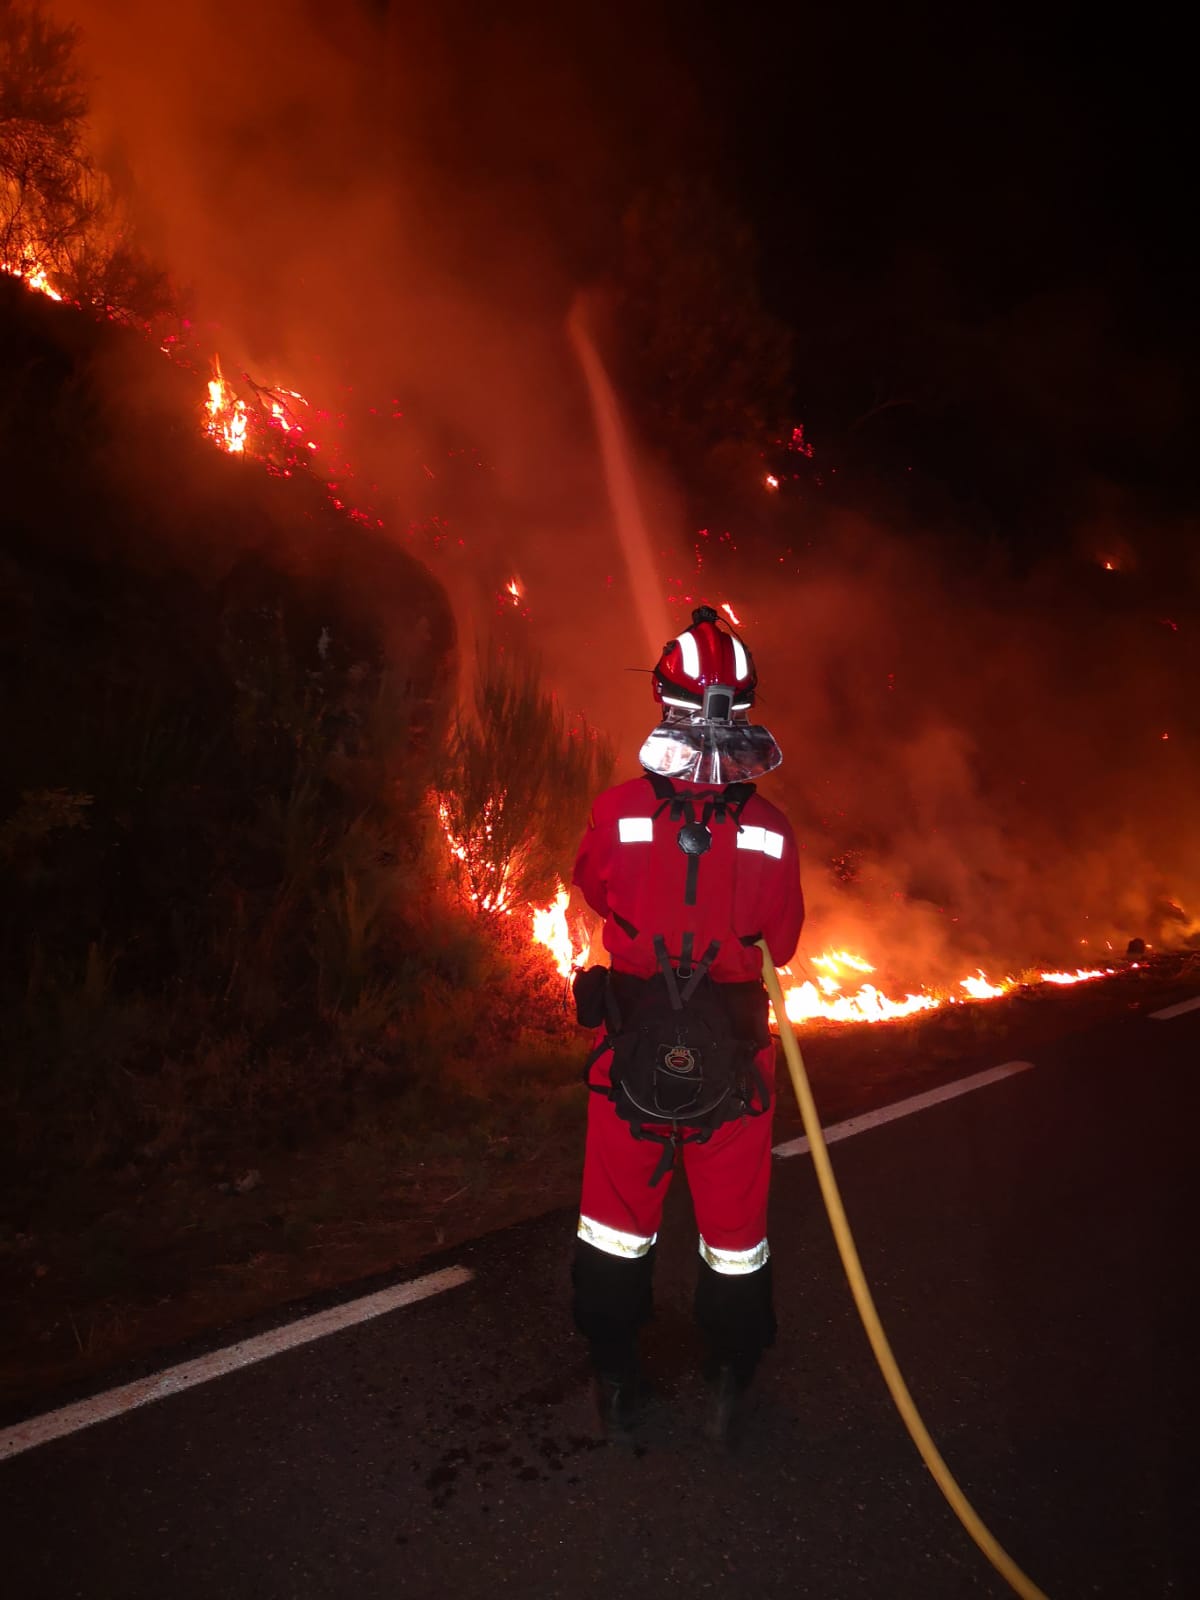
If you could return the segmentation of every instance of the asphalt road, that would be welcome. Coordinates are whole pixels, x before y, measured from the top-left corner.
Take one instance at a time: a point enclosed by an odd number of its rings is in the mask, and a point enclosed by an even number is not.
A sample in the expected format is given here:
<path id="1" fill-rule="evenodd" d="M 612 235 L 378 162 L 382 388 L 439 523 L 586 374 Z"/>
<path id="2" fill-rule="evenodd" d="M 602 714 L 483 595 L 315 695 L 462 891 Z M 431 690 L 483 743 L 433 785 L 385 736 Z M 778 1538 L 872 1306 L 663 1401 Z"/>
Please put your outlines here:
<path id="1" fill-rule="evenodd" d="M 690 1311 L 696 1244 L 683 1184 L 672 1193 L 659 1263 L 657 1319 L 646 1342 L 647 1363 L 665 1386 L 667 1403 L 632 1451 L 599 1444 L 590 1436 L 585 1369 L 565 1309 L 574 1219 L 561 1213 L 488 1238 L 447 1258 L 474 1271 L 471 1283 L 0 1462 L 0 1584 L 21 1600 L 202 1600 L 516 1596 L 653 1599 L 679 1593 L 884 1600 L 1009 1594 L 942 1501 L 894 1413 L 848 1295 L 807 1156 L 777 1161 L 771 1230 L 782 1335 L 760 1378 L 744 1447 L 733 1457 L 714 1454 L 699 1433 L 703 1399 Z M 1198 1412 L 1191 1305 L 1198 1189 L 1192 1113 L 1200 1058 L 1200 1009 L 1164 1022 L 1133 1015 L 1026 1051 L 1010 1036 L 1003 1058 L 1033 1060 L 1035 1069 L 836 1144 L 832 1156 L 869 1280 L 902 1369 L 938 1445 L 992 1532 L 1051 1598 L 1200 1596 L 1200 1541 L 1193 1530 Z"/>

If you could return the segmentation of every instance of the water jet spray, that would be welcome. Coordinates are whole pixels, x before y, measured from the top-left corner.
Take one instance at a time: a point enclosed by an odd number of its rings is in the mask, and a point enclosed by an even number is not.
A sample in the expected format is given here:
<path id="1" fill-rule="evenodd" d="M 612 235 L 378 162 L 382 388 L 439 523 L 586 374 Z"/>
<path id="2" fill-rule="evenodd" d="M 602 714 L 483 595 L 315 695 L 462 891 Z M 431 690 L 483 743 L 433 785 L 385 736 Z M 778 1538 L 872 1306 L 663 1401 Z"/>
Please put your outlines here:
<path id="1" fill-rule="evenodd" d="M 673 632 L 662 595 L 662 588 L 642 512 L 633 471 L 629 443 L 615 393 L 586 323 L 582 296 L 576 296 L 567 319 L 568 334 L 588 387 L 616 533 L 623 555 L 637 616 L 646 641 L 648 661 L 656 659 Z"/>

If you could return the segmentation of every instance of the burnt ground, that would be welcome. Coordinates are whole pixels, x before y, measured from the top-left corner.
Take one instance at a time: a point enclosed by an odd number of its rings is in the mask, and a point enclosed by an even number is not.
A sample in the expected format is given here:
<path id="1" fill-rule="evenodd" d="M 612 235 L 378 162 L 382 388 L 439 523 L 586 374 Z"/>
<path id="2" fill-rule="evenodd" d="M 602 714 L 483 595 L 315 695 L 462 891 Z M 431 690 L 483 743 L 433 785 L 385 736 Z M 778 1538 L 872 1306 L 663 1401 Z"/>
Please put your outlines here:
<path id="1" fill-rule="evenodd" d="M 384 1117 L 321 1149 L 245 1156 L 224 1171 L 163 1172 L 137 1181 L 83 1177 L 75 1189 L 47 1199 L 44 1224 L 32 1232 L 0 1227 L 0 1404 L 7 1410 L 295 1303 L 414 1265 L 434 1253 L 575 1203 L 586 1098 L 581 1086 L 570 1084 L 544 1091 L 535 1113 L 465 1130 L 444 1128 L 420 1142 Z M 799 1035 L 822 1119 L 826 1125 L 1004 1061 L 1092 1024 L 1155 1010 L 1200 983 L 1200 953 L 1158 958 L 1146 966 L 1068 989 L 1045 985 L 904 1023 L 808 1026 Z M 777 1140 L 801 1131 L 799 1116 L 782 1070 Z"/>

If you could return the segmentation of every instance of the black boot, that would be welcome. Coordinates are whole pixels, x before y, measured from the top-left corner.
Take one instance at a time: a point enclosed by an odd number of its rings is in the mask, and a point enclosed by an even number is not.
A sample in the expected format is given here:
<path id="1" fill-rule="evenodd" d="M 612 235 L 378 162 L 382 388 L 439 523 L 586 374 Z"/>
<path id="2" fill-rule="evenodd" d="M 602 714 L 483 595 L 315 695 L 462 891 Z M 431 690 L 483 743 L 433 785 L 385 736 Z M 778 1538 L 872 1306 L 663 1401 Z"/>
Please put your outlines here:
<path id="1" fill-rule="evenodd" d="M 621 1372 L 596 1370 L 593 1377 L 593 1399 L 599 1435 L 615 1444 L 627 1444 L 650 1408 L 650 1390 L 638 1367 L 634 1365 Z"/>
<path id="2" fill-rule="evenodd" d="M 648 1406 L 648 1388 L 639 1371 L 636 1352 L 638 1331 L 650 1318 L 653 1250 L 638 1258 L 614 1257 L 580 1240 L 572 1270 L 575 1323 L 589 1341 L 593 1372 L 592 1391 L 598 1429 L 602 1436 L 614 1440 L 626 1440 Z"/>
<path id="3" fill-rule="evenodd" d="M 702 1260 L 696 1293 L 696 1315 L 708 1349 L 705 1373 L 710 1392 L 704 1427 L 706 1437 L 727 1449 L 736 1444 L 744 1419 L 745 1397 L 763 1351 L 773 1344 L 776 1331 L 770 1263 L 751 1273 L 739 1275 L 720 1275 Z"/>
<path id="4" fill-rule="evenodd" d="M 704 1425 L 705 1436 L 713 1443 L 725 1449 L 735 1448 L 739 1440 L 744 1420 L 745 1398 L 749 1380 L 730 1362 L 716 1368 L 709 1378 L 709 1396 Z"/>

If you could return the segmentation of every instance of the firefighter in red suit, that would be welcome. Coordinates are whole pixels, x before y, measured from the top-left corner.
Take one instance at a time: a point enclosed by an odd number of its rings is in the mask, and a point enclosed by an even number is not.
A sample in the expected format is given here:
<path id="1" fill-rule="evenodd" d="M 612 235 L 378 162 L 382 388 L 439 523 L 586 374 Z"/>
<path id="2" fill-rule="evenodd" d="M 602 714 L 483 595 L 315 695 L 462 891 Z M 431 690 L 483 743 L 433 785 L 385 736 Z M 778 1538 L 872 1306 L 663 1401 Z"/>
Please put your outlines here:
<path id="1" fill-rule="evenodd" d="M 600 1423 L 610 1437 L 628 1432 L 645 1400 L 637 1360 L 637 1331 L 651 1316 L 653 1255 L 666 1191 L 677 1163 L 685 1167 L 700 1237 L 695 1313 L 706 1348 L 706 1375 L 712 1388 L 706 1431 L 719 1441 L 730 1438 L 743 1393 L 775 1332 L 767 1226 L 775 1050 L 767 1027 L 760 936 L 778 965 L 790 959 L 799 938 L 804 912 L 794 835 L 785 815 L 755 792 L 753 780 L 779 765 L 782 755 L 768 730 L 750 721 L 757 679 L 749 651 L 711 607 L 701 606 L 688 629 L 666 645 L 652 677 L 663 719 L 641 747 L 642 776 L 610 789 L 596 799 L 573 878 L 600 918 L 611 967 L 590 969 L 610 996 L 589 1069 L 590 1104 L 573 1284 L 575 1322 L 590 1343 Z M 641 1089 L 612 1086 L 631 1030 L 612 1010 L 612 990 L 625 1017 L 655 981 L 682 1016 L 681 997 L 695 988 L 697 971 L 733 1020 L 729 1029 L 743 1041 L 741 1087 L 727 1095 L 705 1129 L 654 1121 Z M 650 1067 L 656 1079 L 670 1079 L 679 1061 L 703 1053 L 669 1046 Z M 580 1021 L 596 1023 L 600 1018 L 580 1002 Z"/>

